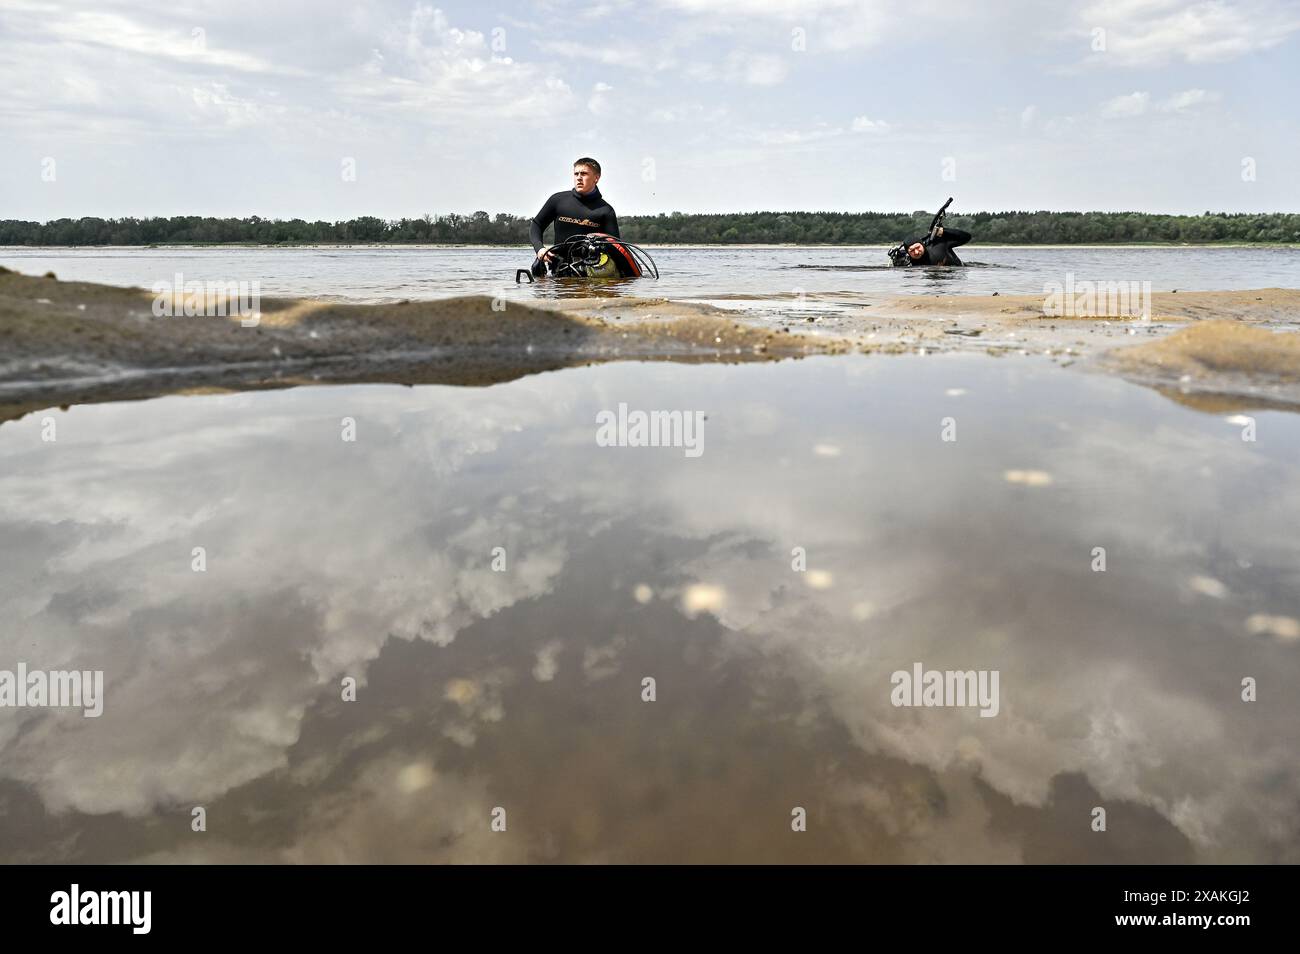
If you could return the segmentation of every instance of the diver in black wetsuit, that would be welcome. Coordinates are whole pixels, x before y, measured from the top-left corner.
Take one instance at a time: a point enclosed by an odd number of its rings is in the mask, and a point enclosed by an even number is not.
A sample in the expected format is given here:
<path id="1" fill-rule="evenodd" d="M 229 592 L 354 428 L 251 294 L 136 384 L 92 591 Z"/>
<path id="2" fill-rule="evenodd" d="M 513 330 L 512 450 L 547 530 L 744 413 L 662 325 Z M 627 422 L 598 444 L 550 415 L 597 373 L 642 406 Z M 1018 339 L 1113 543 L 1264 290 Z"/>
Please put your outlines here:
<path id="1" fill-rule="evenodd" d="M 532 273 L 539 277 L 545 274 L 548 262 L 554 270 L 556 255 L 546 248 L 543 238 L 544 230 L 554 222 L 555 245 L 572 236 L 599 232 L 608 234 L 616 238 L 620 237 L 615 211 L 604 199 L 597 186 L 601 174 L 599 162 L 587 156 L 576 161 L 573 169 L 574 189 L 551 195 L 530 224 L 530 240 L 536 253 L 536 258 L 532 266 Z"/>
<path id="2" fill-rule="evenodd" d="M 920 237 L 907 244 L 907 261 L 897 263 L 920 267 L 941 265 L 958 266 L 964 265 L 953 249 L 971 241 L 973 235 L 961 229 L 940 226 L 936 228 L 934 240 L 927 242 Z"/>

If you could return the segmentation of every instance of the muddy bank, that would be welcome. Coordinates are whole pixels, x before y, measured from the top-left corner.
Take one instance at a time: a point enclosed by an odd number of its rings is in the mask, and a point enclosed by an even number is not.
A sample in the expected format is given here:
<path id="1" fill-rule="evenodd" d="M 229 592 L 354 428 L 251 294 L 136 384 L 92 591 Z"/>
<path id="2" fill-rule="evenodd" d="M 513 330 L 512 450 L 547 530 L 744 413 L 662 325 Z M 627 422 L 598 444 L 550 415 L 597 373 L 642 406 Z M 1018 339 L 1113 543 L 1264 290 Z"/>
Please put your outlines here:
<path id="1" fill-rule="evenodd" d="M 1151 292 L 1150 321 L 1184 321 L 1223 318 L 1246 321 L 1300 320 L 1300 290 L 1279 288 L 1245 290 L 1166 292 Z M 903 315 L 920 307 L 939 316 L 996 319 L 1006 321 L 1040 321 L 1044 319 L 1044 295 L 951 295 L 892 299 L 881 306 L 880 311 L 893 315 Z M 1096 320 L 1143 320 L 1121 314 L 1105 315 L 1104 298 L 1099 298 L 1097 318 L 1054 317 L 1054 321 L 1090 323 Z"/>
<path id="2" fill-rule="evenodd" d="M 893 300 L 880 313 L 901 316 L 921 306 L 927 316 L 942 316 L 966 333 L 992 328 L 994 334 L 1015 335 L 1026 351 L 1032 349 L 1053 353 L 1063 339 L 1070 339 L 1069 356 L 1089 359 L 1089 366 L 1152 387 L 1176 402 L 1210 413 L 1269 408 L 1296 410 L 1300 403 L 1300 290 L 1272 288 L 1238 291 L 1152 293 L 1149 318 L 1122 316 L 1075 318 L 1043 315 L 1042 296 L 949 296 L 923 301 Z"/>
<path id="3" fill-rule="evenodd" d="M 1300 329 L 1300 291 L 1285 289 L 1152 294 L 1150 319 L 1113 316 L 1070 318 L 1044 316 L 1042 296 L 928 296 L 875 300 L 849 292 L 718 304 L 629 297 L 597 297 L 521 303 L 483 296 L 390 304 L 346 304 L 294 299 L 261 299 L 256 322 L 224 314 L 156 316 L 154 292 L 30 276 L 0 269 L 0 421 L 53 405 L 138 398 L 195 390 L 241 390 L 317 383 L 490 384 L 541 371 L 611 360 L 760 361 L 813 354 L 978 351 L 993 354 L 1045 354 L 1062 364 L 1097 358 L 1097 367 L 1182 394 L 1245 396 L 1257 402 L 1297 403 L 1300 356 L 1289 333 Z M 197 302 L 200 312 L 224 312 L 223 300 Z"/>
<path id="4" fill-rule="evenodd" d="M 540 371 L 607 360 L 752 361 L 849 350 L 852 343 L 834 338 L 814 338 L 743 325 L 727 314 L 704 311 L 659 321 L 652 311 L 629 323 L 478 297 L 381 305 L 354 305 L 291 299 L 261 299 L 256 320 L 227 315 L 224 300 L 196 302 L 200 315 L 157 316 L 151 291 L 35 277 L 6 271 L 0 274 L 0 421 L 51 405 L 138 398 L 199 388 L 241 390 L 311 383 L 378 382 L 484 385 Z"/>
<path id="5" fill-rule="evenodd" d="M 1081 357 L 1139 340 L 1164 337 L 1191 322 L 1217 319 L 1300 330 L 1300 290 L 1269 288 L 1241 291 L 1172 292 L 1151 294 L 1149 318 L 1121 314 L 1080 317 L 1045 315 L 1042 295 L 921 295 L 882 299 L 848 290 L 815 294 L 748 297 L 741 293 L 710 298 L 708 303 L 657 299 L 593 298 L 540 303 L 539 308 L 563 308 L 567 313 L 591 317 L 635 319 L 650 311 L 663 320 L 698 314 L 731 315 L 755 326 L 819 336 L 836 336 L 854 341 L 861 350 L 972 350 L 998 352 L 1028 350 Z"/>
<path id="6" fill-rule="evenodd" d="M 1153 386 L 1171 398 L 1192 407 L 1216 413 L 1255 407 L 1295 408 L 1300 405 L 1300 334 L 1216 319 L 1185 327 L 1162 339 L 1108 352 L 1098 360 L 1098 366 Z"/>

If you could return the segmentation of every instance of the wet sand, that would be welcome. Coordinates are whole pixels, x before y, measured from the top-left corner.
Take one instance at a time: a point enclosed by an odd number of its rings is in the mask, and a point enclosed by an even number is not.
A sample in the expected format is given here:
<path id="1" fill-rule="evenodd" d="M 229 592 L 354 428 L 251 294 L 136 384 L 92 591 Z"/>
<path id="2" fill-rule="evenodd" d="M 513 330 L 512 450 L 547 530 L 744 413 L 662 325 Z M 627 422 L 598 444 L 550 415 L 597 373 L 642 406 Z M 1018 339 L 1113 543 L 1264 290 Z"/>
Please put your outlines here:
<path id="1" fill-rule="evenodd" d="M 0 275 L 0 421 L 53 405 L 142 398 L 191 390 L 246 390 L 327 382 L 485 385 L 545 370 L 618 359 L 741 361 L 848 350 L 849 342 L 798 337 L 771 330 L 744 326 L 725 313 L 700 310 L 667 323 L 650 314 L 626 327 L 602 316 L 536 308 L 481 296 L 383 305 L 352 305 L 293 299 L 261 299 L 257 325 L 245 327 L 237 316 L 206 315 L 159 317 L 153 313 L 154 294 L 150 291 L 27 276 L 3 269 Z"/>
<path id="2" fill-rule="evenodd" d="M 916 296 L 879 301 L 852 299 L 852 292 L 762 301 L 766 315 L 707 303 L 621 297 L 570 298 L 527 305 L 482 296 L 391 304 L 357 305 L 293 299 L 262 299 L 257 325 L 245 328 L 236 316 L 156 317 L 152 291 L 28 276 L 0 268 L 0 422 L 44 407 L 200 391 L 249 390 L 315 383 L 374 382 L 484 385 L 542 371 L 612 360 L 759 361 L 818 354 L 976 351 L 994 354 L 1045 354 L 1065 365 L 1093 357 L 1097 368 L 1184 393 L 1229 395 L 1268 406 L 1300 405 L 1300 348 L 1290 333 L 1300 328 L 1300 289 L 1154 293 L 1150 319 L 1044 317 L 1042 296 Z"/>

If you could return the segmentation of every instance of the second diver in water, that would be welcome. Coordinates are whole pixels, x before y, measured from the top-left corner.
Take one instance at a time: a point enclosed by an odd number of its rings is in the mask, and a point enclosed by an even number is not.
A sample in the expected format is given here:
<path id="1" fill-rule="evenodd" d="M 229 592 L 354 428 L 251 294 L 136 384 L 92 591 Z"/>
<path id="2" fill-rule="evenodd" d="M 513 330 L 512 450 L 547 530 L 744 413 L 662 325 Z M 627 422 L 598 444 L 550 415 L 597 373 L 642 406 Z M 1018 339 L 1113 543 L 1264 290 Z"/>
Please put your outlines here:
<path id="1" fill-rule="evenodd" d="M 971 241 L 973 235 L 963 230 L 942 225 L 946 210 L 953 198 L 949 198 L 935 216 L 927 235 L 899 244 L 889 250 L 889 256 L 893 265 L 901 267 L 952 266 L 962 266 L 963 263 L 954 250 Z"/>
<path id="2" fill-rule="evenodd" d="M 973 238 L 970 233 L 960 229 L 940 226 L 936 230 L 934 238 L 930 240 L 917 239 L 908 245 L 906 249 L 907 262 L 902 264 L 914 266 L 960 266 L 964 264 L 955 252 L 956 248 L 969 242 Z"/>

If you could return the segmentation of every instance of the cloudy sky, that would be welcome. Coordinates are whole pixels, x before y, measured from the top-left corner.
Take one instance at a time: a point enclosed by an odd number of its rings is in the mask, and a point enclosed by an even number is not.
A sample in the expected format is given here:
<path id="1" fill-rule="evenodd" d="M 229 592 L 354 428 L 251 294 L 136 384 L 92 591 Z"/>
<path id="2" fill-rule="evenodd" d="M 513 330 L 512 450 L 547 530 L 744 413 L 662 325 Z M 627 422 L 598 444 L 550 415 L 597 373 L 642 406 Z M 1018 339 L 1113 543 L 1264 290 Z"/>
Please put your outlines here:
<path id="1" fill-rule="evenodd" d="M 1039 209 L 1296 211 L 1300 201 L 1295 172 L 1300 133 L 1291 91 L 1300 86 L 1300 3 L 1295 0 L 1020 0 L 888 3 L 881 0 L 540 0 L 513 2 L 164 0 L 0 1 L 0 136 L 0 218 L 191 214 L 324 218 L 484 210 L 532 214 L 547 194 L 567 186 L 571 159 L 594 154 L 606 168 L 602 188 L 621 214 L 767 209 L 906 210 L 932 207 L 952 193 L 961 209 Z"/>

